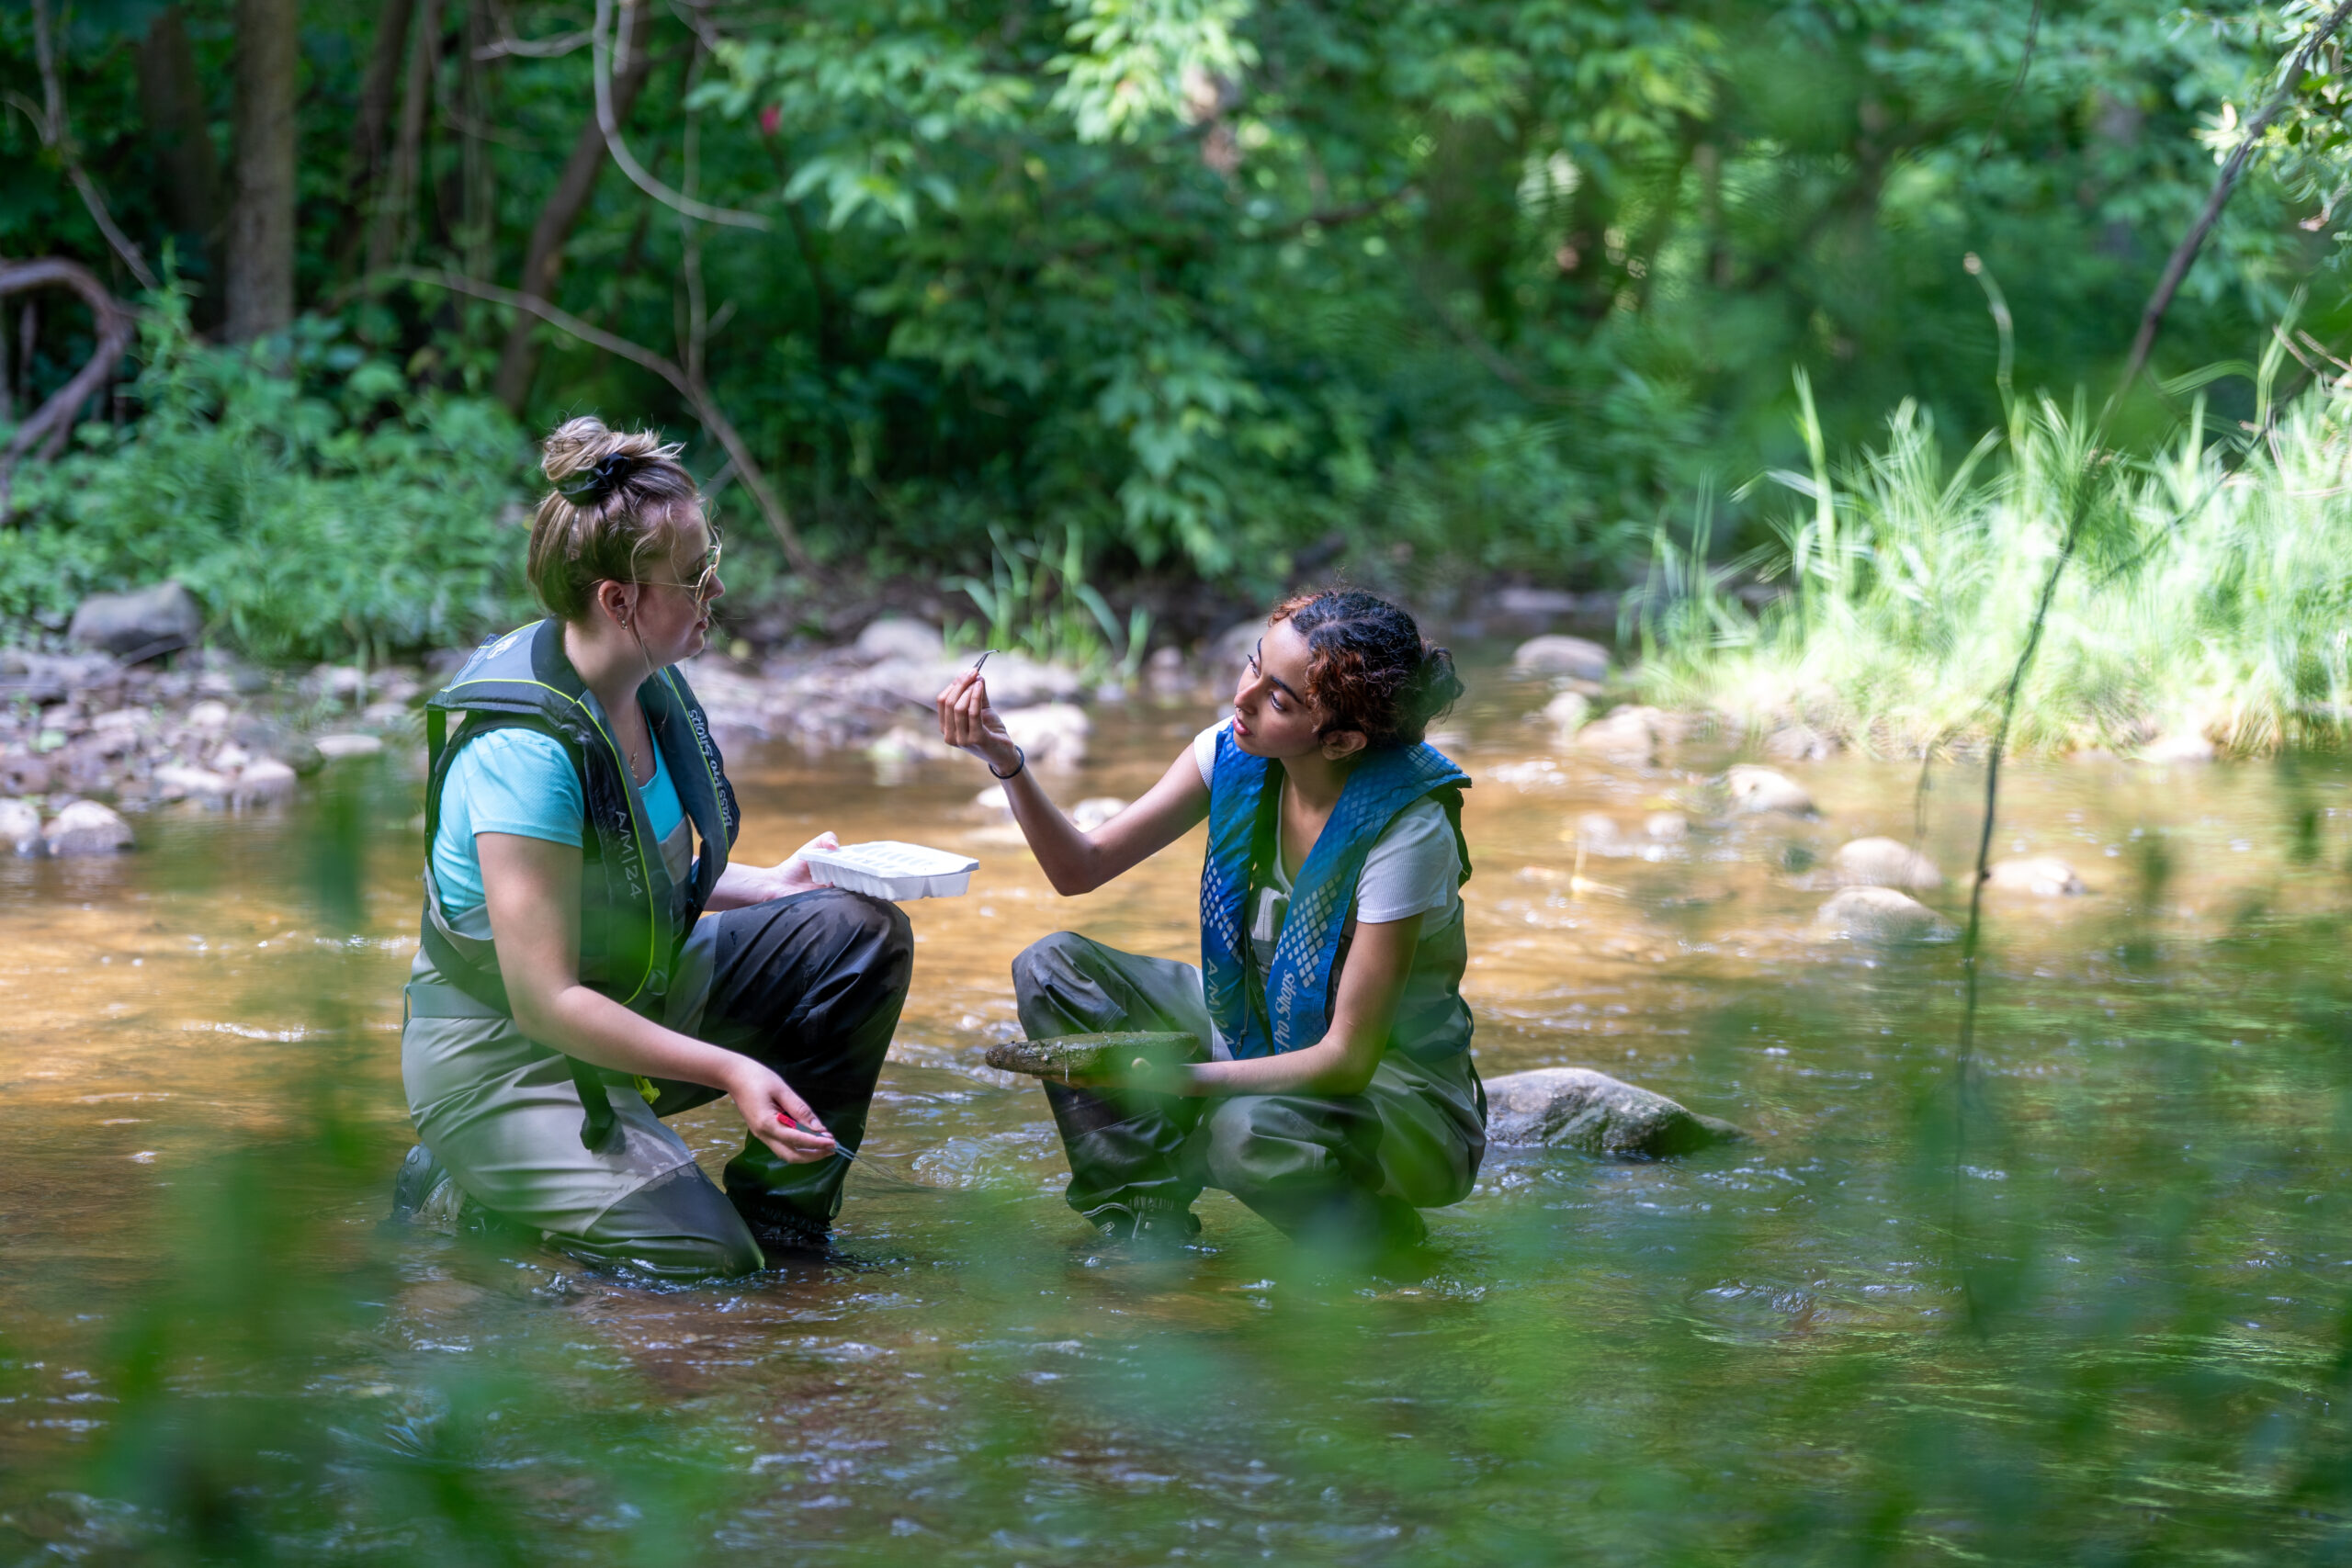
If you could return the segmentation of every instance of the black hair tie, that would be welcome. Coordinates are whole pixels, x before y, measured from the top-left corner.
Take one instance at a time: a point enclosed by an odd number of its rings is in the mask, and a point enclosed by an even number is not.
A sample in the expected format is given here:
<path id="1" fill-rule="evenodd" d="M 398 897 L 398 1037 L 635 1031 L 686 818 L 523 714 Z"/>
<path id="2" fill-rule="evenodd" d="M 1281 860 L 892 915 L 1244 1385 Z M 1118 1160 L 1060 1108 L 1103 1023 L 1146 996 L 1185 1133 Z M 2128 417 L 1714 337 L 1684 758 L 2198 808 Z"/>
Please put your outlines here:
<path id="1" fill-rule="evenodd" d="M 557 491 L 574 507 L 584 509 L 602 504 L 642 466 L 640 458 L 622 453 L 611 453 L 601 458 L 589 468 L 566 477 L 556 484 Z"/>

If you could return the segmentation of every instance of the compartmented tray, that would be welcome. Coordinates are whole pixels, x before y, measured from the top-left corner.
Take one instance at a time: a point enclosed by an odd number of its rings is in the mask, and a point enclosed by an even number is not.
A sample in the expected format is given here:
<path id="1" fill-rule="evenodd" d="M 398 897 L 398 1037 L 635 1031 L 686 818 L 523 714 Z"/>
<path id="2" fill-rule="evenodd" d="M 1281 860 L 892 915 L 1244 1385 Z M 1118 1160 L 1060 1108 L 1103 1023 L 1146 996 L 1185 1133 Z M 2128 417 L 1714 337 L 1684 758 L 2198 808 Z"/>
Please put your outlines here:
<path id="1" fill-rule="evenodd" d="M 1044 1077 L 1065 1077 L 1073 1074 L 1099 1075 L 1121 1070 L 1195 1062 L 1205 1058 L 1202 1043 L 1193 1034 L 1170 1032 L 1116 1032 L 1069 1035 L 1040 1040 L 1019 1040 L 990 1046 L 984 1055 L 988 1066 Z"/>
<path id="2" fill-rule="evenodd" d="M 971 874 L 979 863 L 976 859 L 921 845 L 894 840 L 876 840 L 829 850 L 810 850 L 803 857 L 819 884 L 899 902 L 922 898 L 959 897 L 967 892 Z"/>

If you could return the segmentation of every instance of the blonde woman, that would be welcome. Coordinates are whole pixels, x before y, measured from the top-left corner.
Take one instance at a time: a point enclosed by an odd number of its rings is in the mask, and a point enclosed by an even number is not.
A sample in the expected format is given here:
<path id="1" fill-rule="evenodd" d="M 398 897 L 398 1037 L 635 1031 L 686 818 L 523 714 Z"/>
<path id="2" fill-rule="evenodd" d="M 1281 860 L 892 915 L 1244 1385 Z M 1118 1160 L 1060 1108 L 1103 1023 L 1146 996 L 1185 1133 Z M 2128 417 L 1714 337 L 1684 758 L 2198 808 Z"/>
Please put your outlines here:
<path id="1" fill-rule="evenodd" d="M 771 868 L 729 863 L 740 813 L 703 712 L 675 665 L 703 649 L 719 582 L 719 545 L 675 447 L 585 418 L 568 422 L 545 443 L 546 494 L 530 535 L 528 576 L 549 617 L 485 643 L 429 705 L 428 850 L 420 950 L 407 988 L 402 1073 L 420 1144 L 402 1170 L 394 1212 L 414 1212 L 446 1178 L 481 1208 L 578 1255 L 675 1278 L 747 1273 L 775 1252 L 822 1249 L 909 981 L 912 938 L 896 906 L 816 886 L 797 854 Z M 747 1139 L 717 1190 L 662 1118 L 725 1096 L 746 1124 Z"/>

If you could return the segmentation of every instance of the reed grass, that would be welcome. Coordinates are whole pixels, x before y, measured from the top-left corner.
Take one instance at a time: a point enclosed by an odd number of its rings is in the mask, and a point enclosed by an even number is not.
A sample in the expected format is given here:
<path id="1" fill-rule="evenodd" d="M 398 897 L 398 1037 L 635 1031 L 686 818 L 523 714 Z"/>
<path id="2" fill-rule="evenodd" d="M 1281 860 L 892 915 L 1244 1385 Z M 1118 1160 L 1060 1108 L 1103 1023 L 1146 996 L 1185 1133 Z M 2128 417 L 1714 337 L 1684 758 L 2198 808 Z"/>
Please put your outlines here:
<path id="1" fill-rule="evenodd" d="M 1909 755 L 1966 748 L 1984 738 L 2070 515 L 2082 518 L 2082 552 L 2053 603 L 2043 651 L 2020 694 L 2014 743 L 2020 751 L 2133 750 L 2161 737 L 2199 737 L 2241 754 L 2339 739 L 2352 715 L 2352 477 L 2346 470 L 2352 388 L 2324 383 L 2275 408 L 2267 398 L 2273 365 L 2259 373 L 2264 397 L 2252 434 L 2215 431 L 2200 397 L 2172 444 L 2144 458 L 2097 448 L 2087 412 L 2044 398 L 2015 403 L 2007 425 L 1951 459 L 1927 415 L 1907 401 L 1890 417 L 1884 442 L 1840 465 L 1829 461 L 1809 386 L 1798 379 L 1808 469 L 1764 476 L 1802 501 L 1766 547 L 1727 563 L 1709 562 L 1711 511 L 1703 502 L 1687 544 L 1658 536 L 1649 581 L 1632 606 L 1645 657 L 1639 683 L 1651 702 L 1712 710 L 1751 732 L 1801 724 L 1874 752 Z M 1733 587 L 1751 578 L 1782 592 L 1754 608 Z"/>

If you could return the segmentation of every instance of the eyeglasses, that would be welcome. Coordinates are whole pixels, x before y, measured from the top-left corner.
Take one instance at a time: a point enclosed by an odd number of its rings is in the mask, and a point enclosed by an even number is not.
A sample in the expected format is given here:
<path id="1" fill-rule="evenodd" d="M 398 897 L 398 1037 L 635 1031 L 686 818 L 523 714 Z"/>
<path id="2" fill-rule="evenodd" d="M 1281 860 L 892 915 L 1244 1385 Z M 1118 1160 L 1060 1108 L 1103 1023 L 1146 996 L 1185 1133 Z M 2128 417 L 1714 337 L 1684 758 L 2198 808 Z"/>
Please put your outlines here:
<path id="1" fill-rule="evenodd" d="M 692 582 L 665 580 L 645 579 L 639 580 L 643 584 L 676 587 L 688 592 L 698 604 L 707 602 L 717 592 L 723 547 L 718 529 L 714 526 L 709 529 L 711 542 L 703 554 L 701 568 Z"/>

